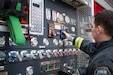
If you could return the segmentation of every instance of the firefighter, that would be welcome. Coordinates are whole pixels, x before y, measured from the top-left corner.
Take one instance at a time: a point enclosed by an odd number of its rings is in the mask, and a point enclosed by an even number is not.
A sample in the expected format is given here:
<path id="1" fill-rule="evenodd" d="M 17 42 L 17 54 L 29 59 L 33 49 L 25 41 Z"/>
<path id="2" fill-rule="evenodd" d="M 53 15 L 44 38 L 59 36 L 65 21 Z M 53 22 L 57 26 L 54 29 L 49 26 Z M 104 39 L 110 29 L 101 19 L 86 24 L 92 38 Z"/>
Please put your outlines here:
<path id="1" fill-rule="evenodd" d="M 100 12 L 99 12 L 96 14 L 92 23 L 92 30 L 91 28 L 93 39 L 94 37 L 95 42 L 92 42 L 81 37 L 74 37 L 70 35 L 66 32 L 65 31 L 63 32 L 66 36 L 66 40 L 67 39 L 71 41 L 73 41 L 73 45 L 78 47 L 78 48 L 86 53 L 90 56 L 90 59 L 87 67 L 83 68 L 79 68 L 78 70 L 80 74 L 81 75 L 113 75 L 113 36 L 112 38 L 113 34 L 113 11 L 109 10 L 104 10 Z"/>

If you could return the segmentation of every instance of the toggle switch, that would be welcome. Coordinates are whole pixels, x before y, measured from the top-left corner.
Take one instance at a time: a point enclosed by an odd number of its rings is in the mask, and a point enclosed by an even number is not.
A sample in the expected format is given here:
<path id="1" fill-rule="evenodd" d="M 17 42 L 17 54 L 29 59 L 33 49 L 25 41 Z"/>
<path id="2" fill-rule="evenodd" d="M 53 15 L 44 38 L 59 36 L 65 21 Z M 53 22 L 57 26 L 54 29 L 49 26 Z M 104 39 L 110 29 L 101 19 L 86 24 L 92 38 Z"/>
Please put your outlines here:
<path id="1" fill-rule="evenodd" d="M 46 52 L 43 50 L 39 50 L 38 52 L 40 59 L 42 59 L 46 56 Z"/>
<path id="2" fill-rule="evenodd" d="M 68 49 L 65 49 L 64 51 L 64 55 L 67 56 L 69 55 L 69 53 Z"/>
<path id="3" fill-rule="evenodd" d="M 59 54 L 56 48 L 55 50 L 54 48 L 53 53 L 54 57 L 58 57 L 58 53 Z"/>
<path id="4" fill-rule="evenodd" d="M 61 48 L 59 51 L 59 55 L 62 56 L 63 56 L 63 50 Z"/>
<path id="5" fill-rule="evenodd" d="M 22 52 L 21 50 L 21 56 L 23 60 L 27 60 L 28 58 L 32 58 L 32 55 L 30 53 L 29 54 L 27 50 L 23 50 Z"/>
<path id="6" fill-rule="evenodd" d="M 50 50 L 46 50 L 46 54 L 49 59 L 53 54 L 54 53 Z"/>
<path id="7" fill-rule="evenodd" d="M 58 46 L 58 40 L 57 39 L 53 39 L 53 42 L 54 46 Z"/>
<path id="8" fill-rule="evenodd" d="M 69 51 L 69 55 L 73 55 L 73 51 L 70 47 Z"/>
<path id="9" fill-rule="evenodd" d="M 74 47 L 73 52 L 73 54 L 76 54 L 76 50 L 77 51 Z"/>
<path id="10" fill-rule="evenodd" d="M 36 50 L 33 50 L 29 53 L 31 53 L 32 59 L 36 59 L 38 54 Z"/>

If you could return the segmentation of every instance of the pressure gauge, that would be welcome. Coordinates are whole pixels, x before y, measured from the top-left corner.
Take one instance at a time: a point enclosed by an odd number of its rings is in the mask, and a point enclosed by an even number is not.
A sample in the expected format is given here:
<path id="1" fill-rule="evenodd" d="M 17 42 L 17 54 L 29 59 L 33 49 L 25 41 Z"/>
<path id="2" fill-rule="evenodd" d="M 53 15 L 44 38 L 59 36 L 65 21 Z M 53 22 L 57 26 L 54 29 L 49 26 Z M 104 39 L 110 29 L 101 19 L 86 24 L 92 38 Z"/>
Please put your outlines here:
<path id="1" fill-rule="evenodd" d="M 72 32 L 75 32 L 75 27 L 71 27 Z"/>
<path id="2" fill-rule="evenodd" d="M 34 47 L 36 47 L 38 43 L 38 41 L 36 37 L 33 37 L 31 40 L 31 45 Z"/>
<path id="3" fill-rule="evenodd" d="M 68 23 L 70 22 L 70 18 L 67 16 L 65 16 L 65 22 Z"/>
<path id="4" fill-rule="evenodd" d="M 3 47 L 5 44 L 5 37 L 3 36 L 4 37 L 0 37 L 0 47 Z"/>
<path id="5" fill-rule="evenodd" d="M 58 45 L 58 41 L 59 40 L 55 39 L 53 41 L 54 46 L 57 46 Z"/>
<path id="6" fill-rule="evenodd" d="M 47 46 L 49 45 L 49 43 L 48 39 L 44 38 L 43 40 L 43 44 Z"/>
<path id="7" fill-rule="evenodd" d="M 25 75 L 33 75 L 33 67 L 32 66 L 28 66 L 26 69 L 26 73 L 28 74 Z"/>
<path id="8" fill-rule="evenodd" d="M 59 45 L 62 46 L 63 46 L 63 41 L 59 40 Z"/>
<path id="9" fill-rule="evenodd" d="M 64 21 L 64 19 L 63 15 L 58 12 L 57 13 L 57 20 L 59 23 Z"/>

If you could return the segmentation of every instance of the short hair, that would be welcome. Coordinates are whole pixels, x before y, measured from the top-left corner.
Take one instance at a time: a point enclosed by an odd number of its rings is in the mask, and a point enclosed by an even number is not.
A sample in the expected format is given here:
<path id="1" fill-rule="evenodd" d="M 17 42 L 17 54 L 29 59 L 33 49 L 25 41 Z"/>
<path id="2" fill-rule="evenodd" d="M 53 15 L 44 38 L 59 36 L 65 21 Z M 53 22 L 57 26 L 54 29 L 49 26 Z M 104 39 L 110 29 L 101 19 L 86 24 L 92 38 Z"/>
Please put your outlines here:
<path id="1" fill-rule="evenodd" d="M 104 10 L 99 12 L 95 15 L 95 19 L 94 20 L 95 26 L 97 26 L 101 25 L 104 29 L 106 34 L 110 36 L 113 36 L 113 11 L 109 10 Z"/>

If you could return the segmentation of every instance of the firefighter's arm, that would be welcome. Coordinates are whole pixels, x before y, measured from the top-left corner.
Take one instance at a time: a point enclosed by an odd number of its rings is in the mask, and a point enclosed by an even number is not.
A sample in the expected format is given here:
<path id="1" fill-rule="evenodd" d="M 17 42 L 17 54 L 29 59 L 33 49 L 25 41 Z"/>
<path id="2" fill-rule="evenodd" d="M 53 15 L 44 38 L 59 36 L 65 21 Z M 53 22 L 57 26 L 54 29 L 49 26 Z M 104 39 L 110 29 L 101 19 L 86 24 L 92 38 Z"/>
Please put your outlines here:
<path id="1" fill-rule="evenodd" d="M 83 39 L 85 38 L 79 37 L 74 37 L 69 34 L 68 33 L 64 31 L 63 33 L 66 35 L 66 39 L 73 42 L 73 45 L 77 47 L 81 50 L 82 50 L 90 56 L 92 55 L 93 51 L 92 52 L 93 49 L 92 48 L 94 44 L 95 43 L 93 43 L 88 40 Z"/>

